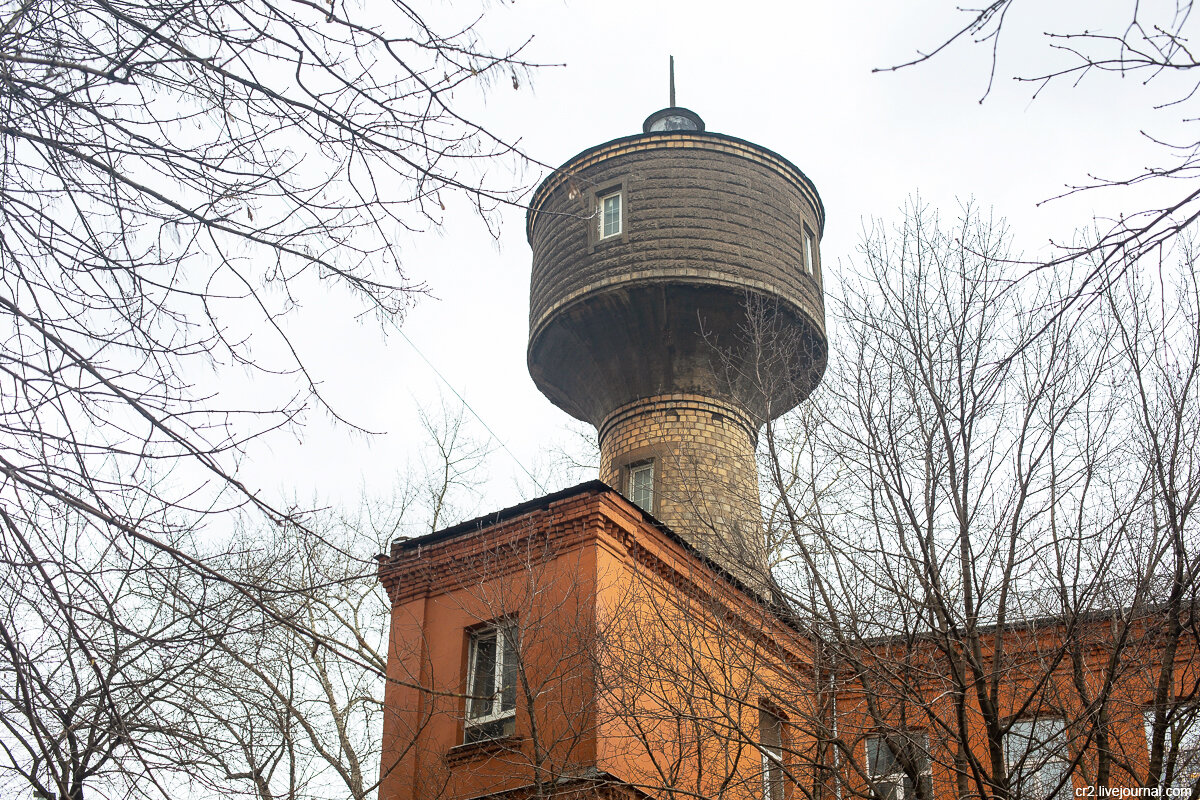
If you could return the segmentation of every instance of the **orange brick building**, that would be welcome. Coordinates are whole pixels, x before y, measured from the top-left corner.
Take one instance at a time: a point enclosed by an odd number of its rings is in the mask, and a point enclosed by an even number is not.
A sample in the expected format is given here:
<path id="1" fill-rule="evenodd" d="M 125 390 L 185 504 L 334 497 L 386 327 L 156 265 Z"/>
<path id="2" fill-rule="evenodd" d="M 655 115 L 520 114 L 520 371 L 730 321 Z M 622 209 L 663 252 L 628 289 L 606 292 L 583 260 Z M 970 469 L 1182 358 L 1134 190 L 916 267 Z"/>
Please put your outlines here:
<path id="1" fill-rule="evenodd" d="M 402 800 L 439 797 L 534 796 L 584 791 L 615 795 L 761 797 L 763 755 L 759 746 L 764 725 L 777 731 L 780 765 L 805 748 L 782 709 L 806 701 L 793 687 L 812 661 L 801 636 L 771 616 L 757 599 L 683 541 L 604 483 L 592 482 L 395 546 L 379 572 L 393 604 L 381 797 Z"/>
<path id="2" fill-rule="evenodd" d="M 394 543 L 378 571 L 392 603 L 380 800 L 571 796 L 824 800 L 994 797 L 1062 800 L 1098 788 L 1178 782 L 1200 766 L 1190 722 L 1200 714 L 1194 621 L 1190 615 L 1093 616 L 926 636 L 847 640 L 781 612 L 771 593 L 754 462 L 761 425 L 802 402 L 822 378 L 827 354 L 819 247 L 825 213 L 814 185 L 776 152 L 709 131 L 693 112 L 672 106 L 647 118 L 643 132 L 584 150 L 545 180 L 531 199 L 527 230 L 533 253 L 528 361 L 533 380 L 555 404 L 598 428 L 602 478 L 422 537 Z"/>
<path id="3" fill-rule="evenodd" d="M 1148 630 L 1162 619 L 1125 620 L 1138 642 L 1123 650 L 1118 668 L 1111 663 L 1123 620 L 1081 619 L 1070 632 L 1056 619 L 992 630 L 981 658 L 996 669 L 998 706 L 991 713 L 953 677 L 960 667 L 934 641 L 878 641 L 860 651 L 858 664 L 824 664 L 808 637 L 779 617 L 751 590 L 609 486 L 597 480 L 394 546 L 379 572 L 393 605 L 380 797 L 386 800 L 540 796 L 798 798 L 910 798 L 949 798 L 1006 796 L 1065 798 L 1109 788 L 1142 786 L 1167 773 L 1166 763 L 1151 769 L 1149 738 L 1163 651 Z M 1190 725 L 1166 725 L 1171 785 L 1192 787 L 1200 766 Z M 1175 656 L 1171 696 L 1178 707 L 1192 706 L 1200 681 L 1193 640 Z M 1097 742 L 1098 722 L 1085 707 L 1103 694 L 1105 741 Z"/>
<path id="4" fill-rule="evenodd" d="M 851 794 L 914 797 L 916 782 L 925 781 L 929 797 L 1104 797 L 1103 791 L 1147 787 L 1186 787 L 1188 797 L 1200 778 L 1200 726 L 1195 725 L 1200 674 L 1194 630 L 1178 639 L 1179 648 L 1169 652 L 1169 616 L 1159 609 L 1137 615 L 1119 611 L 1030 620 L 981 628 L 976 651 L 971 655 L 968 636 L 902 638 L 866 643 L 859 664 L 843 664 L 838 677 L 837 718 L 838 738 L 848 757 L 840 776 Z M 1160 763 L 1151 765 L 1156 729 L 1167 739 L 1158 743 Z M 1156 717 L 1158 708 L 1172 718 Z"/>

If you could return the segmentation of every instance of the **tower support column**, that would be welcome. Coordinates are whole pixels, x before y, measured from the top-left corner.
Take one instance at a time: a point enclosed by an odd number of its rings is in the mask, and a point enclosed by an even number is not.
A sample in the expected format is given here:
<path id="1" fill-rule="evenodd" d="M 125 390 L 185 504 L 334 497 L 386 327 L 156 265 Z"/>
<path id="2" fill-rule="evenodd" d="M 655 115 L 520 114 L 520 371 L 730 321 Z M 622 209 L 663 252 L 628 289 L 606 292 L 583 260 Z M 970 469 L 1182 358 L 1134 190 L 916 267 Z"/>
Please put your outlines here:
<path id="1" fill-rule="evenodd" d="M 746 413 L 735 405 L 701 394 L 671 393 L 640 399 L 617 408 L 598 426 L 602 480 L 636 500 L 645 501 L 644 484 L 637 498 L 631 482 L 645 479 L 647 466 L 654 481 L 648 510 L 674 531 L 686 531 L 692 544 L 726 568 L 739 567 L 738 578 L 752 587 L 761 583 L 765 557 L 755 455 L 757 428 Z"/>

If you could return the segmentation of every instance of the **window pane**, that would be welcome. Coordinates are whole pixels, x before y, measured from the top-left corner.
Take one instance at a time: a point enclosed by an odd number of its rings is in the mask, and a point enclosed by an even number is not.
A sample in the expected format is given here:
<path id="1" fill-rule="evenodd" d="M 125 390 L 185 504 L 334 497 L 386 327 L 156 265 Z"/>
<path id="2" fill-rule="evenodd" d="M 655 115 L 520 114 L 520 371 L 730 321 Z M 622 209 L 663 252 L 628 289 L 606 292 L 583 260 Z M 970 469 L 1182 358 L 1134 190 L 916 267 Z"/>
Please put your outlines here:
<path id="1" fill-rule="evenodd" d="M 783 800 L 784 794 L 783 777 L 782 720 L 767 710 L 759 708 L 760 748 L 762 753 L 763 773 L 763 797 L 767 800 Z"/>
<path id="2" fill-rule="evenodd" d="M 621 193 L 614 193 L 601 199 L 601 238 L 621 234 Z"/>
<path id="3" fill-rule="evenodd" d="M 876 787 L 876 796 L 882 800 L 906 800 L 902 790 L 903 782 L 899 780 L 891 779 L 879 782 Z"/>
<path id="4" fill-rule="evenodd" d="M 1049 757 L 1065 758 L 1065 729 L 1062 719 L 1053 718 L 1049 719 L 1025 720 L 1014 723 L 1006 739 L 1006 746 L 1009 764 L 1015 764 L 1023 758 L 1027 760 L 1044 760 Z"/>
<path id="5" fill-rule="evenodd" d="M 888 776 L 897 771 L 894 754 L 883 737 L 872 737 L 867 739 L 868 769 L 870 776 L 875 777 Z"/>
<path id="6" fill-rule="evenodd" d="M 1024 720 L 1014 723 L 1005 739 L 1005 750 L 1010 782 L 1017 796 L 1023 800 L 1064 800 L 1070 796 L 1071 788 L 1067 767 L 1068 759 L 1064 722 L 1057 718 Z"/>
<path id="7" fill-rule="evenodd" d="M 764 794 L 767 800 L 784 800 L 783 772 L 782 765 L 777 761 L 768 758 L 765 763 L 764 786 Z"/>
<path id="8" fill-rule="evenodd" d="M 499 711 L 509 711 L 515 709 L 516 692 L 518 675 L 517 671 L 518 663 L 516 648 L 516 628 L 511 626 L 503 630 L 501 637 L 503 644 L 503 654 L 501 674 L 501 694 Z"/>
<path id="9" fill-rule="evenodd" d="M 760 709 L 760 717 L 761 739 L 762 743 L 767 750 L 779 756 L 782 746 L 782 723 L 780 719 L 769 712 Z"/>
<path id="10" fill-rule="evenodd" d="M 922 732 L 905 732 L 901 731 L 882 736 L 870 737 L 865 741 L 868 761 L 868 774 L 872 781 L 875 796 L 881 800 L 914 800 L 918 798 L 917 787 L 920 786 L 923 800 L 932 799 L 932 780 L 926 734 Z M 906 772 L 906 763 L 916 776 L 916 781 Z"/>
<path id="11" fill-rule="evenodd" d="M 907 733 L 901 735 L 898 743 L 893 743 L 893 749 L 902 748 L 917 774 L 927 774 L 930 770 L 930 765 L 927 739 L 925 733 Z"/>
<path id="12" fill-rule="evenodd" d="M 468 696 L 466 704 L 466 722 L 463 738 L 465 744 L 514 735 L 515 729 L 515 712 L 518 671 L 518 651 L 517 628 L 511 621 L 481 630 L 470 638 Z"/>
<path id="13" fill-rule="evenodd" d="M 814 256 L 813 252 L 814 248 L 814 241 L 813 236 L 806 231 L 804 235 L 804 248 L 805 268 L 808 274 L 813 274 L 814 270 Z"/>
<path id="14" fill-rule="evenodd" d="M 653 513 L 653 463 L 648 463 L 629 468 L 629 499 L 644 510 Z"/>
<path id="15" fill-rule="evenodd" d="M 920 732 L 901 732 L 885 736 L 871 737 L 866 740 L 870 774 L 879 776 L 894 775 L 904 775 L 905 765 L 901 758 L 902 754 L 906 757 L 916 773 L 921 774 L 929 772 L 929 759 L 925 734 Z"/>
<path id="16" fill-rule="evenodd" d="M 1039 771 L 1040 787 L 1038 791 L 1040 797 L 1051 798 L 1058 800 L 1069 800 L 1071 789 L 1066 762 L 1061 760 L 1051 760 L 1041 767 Z"/>
<path id="17" fill-rule="evenodd" d="M 493 697 L 495 693 L 496 649 L 496 633 L 493 631 L 473 638 L 472 683 L 470 693 L 468 716 L 474 719 L 492 714 Z"/>

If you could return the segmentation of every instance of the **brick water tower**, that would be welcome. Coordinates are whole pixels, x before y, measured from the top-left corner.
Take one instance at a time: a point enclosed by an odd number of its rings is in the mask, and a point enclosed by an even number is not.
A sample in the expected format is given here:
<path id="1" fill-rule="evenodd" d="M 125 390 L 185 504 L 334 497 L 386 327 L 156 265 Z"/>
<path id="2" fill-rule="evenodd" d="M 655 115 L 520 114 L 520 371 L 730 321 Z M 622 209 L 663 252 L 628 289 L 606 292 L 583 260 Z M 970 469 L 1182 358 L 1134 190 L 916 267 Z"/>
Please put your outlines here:
<path id="1" fill-rule="evenodd" d="M 755 455 L 760 426 L 800 403 L 821 380 L 827 356 L 819 250 L 824 209 L 813 183 L 790 161 L 757 144 L 707 131 L 698 114 L 673 106 L 649 116 L 641 134 L 612 140 L 581 152 L 549 176 L 532 196 L 526 230 L 533 254 L 528 365 L 536 385 L 557 407 L 597 428 L 601 453 L 600 477 L 656 517 L 709 558 L 752 587 L 761 587 L 765 550 Z"/>

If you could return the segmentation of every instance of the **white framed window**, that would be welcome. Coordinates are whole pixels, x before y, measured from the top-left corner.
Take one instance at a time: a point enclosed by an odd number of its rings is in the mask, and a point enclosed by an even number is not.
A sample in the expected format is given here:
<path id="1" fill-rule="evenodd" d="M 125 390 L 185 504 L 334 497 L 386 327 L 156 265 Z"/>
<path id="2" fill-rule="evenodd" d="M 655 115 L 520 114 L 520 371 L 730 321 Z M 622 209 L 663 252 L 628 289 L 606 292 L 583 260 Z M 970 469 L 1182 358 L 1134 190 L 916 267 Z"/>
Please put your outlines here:
<path id="1" fill-rule="evenodd" d="M 804 245 L 804 252 L 803 254 L 805 270 L 808 275 L 815 275 L 815 239 L 811 231 L 805 226 L 803 231 Z"/>
<path id="2" fill-rule="evenodd" d="M 511 619 L 479 629 L 470 634 L 464 743 L 470 743 L 509 736 L 514 733 L 518 662 L 517 629 Z"/>
<path id="3" fill-rule="evenodd" d="M 766 708 L 759 707 L 759 747 L 762 758 L 762 797 L 766 800 L 784 800 L 783 724 L 783 720 Z"/>
<path id="4" fill-rule="evenodd" d="M 1004 746 L 1010 786 L 1017 800 L 1069 800 L 1073 792 L 1069 775 L 1069 758 L 1064 721 L 1058 717 L 1015 721 L 1005 736 Z"/>
<path id="5" fill-rule="evenodd" d="M 1200 707 L 1180 706 L 1168 710 L 1163 750 L 1161 773 L 1154 777 L 1157 783 L 1174 789 L 1189 790 L 1200 780 Z M 1155 717 L 1155 710 L 1151 708 L 1144 711 L 1143 715 L 1148 754 L 1152 746 Z"/>
<path id="6" fill-rule="evenodd" d="M 598 212 L 599 238 L 604 239 L 620 235 L 623 229 L 622 220 L 622 194 L 620 190 L 598 197 Z"/>
<path id="7" fill-rule="evenodd" d="M 653 513 L 654 465 L 653 461 L 647 461 L 642 463 L 631 465 L 628 469 L 628 498 L 635 504 L 649 513 Z"/>
<path id="8" fill-rule="evenodd" d="M 867 764 L 872 796 L 880 800 L 916 800 L 919 796 L 924 800 L 933 800 L 932 775 L 926 736 L 923 732 L 891 732 L 884 735 L 868 737 L 866 741 Z M 906 760 L 910 770 L 917 777 L 915 782 L 906 768 Z"/>

